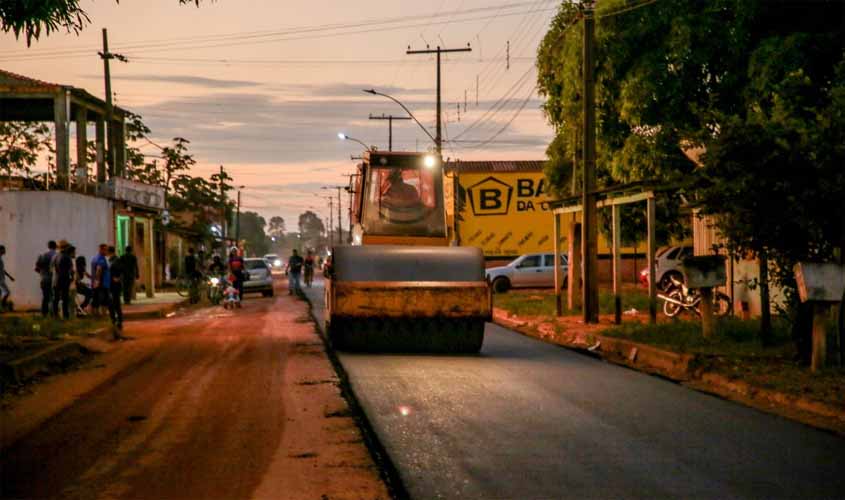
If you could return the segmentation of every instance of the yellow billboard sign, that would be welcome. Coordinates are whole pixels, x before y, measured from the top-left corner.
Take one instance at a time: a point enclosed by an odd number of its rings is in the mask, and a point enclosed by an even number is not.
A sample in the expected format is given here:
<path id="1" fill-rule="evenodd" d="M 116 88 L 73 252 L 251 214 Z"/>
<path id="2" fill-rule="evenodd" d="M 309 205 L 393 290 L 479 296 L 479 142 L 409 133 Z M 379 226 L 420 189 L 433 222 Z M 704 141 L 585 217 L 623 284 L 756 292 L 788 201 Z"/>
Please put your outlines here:
<path id="1" fill-rule="evenodd" d="M 483 173 L 462 173 L 458 176 L 461 193 L 460 217 L 458 227 L 461 246 L 479 246 L 486 256 L 513 256 L 532 252 L 551 251 L 553 247 L 552 220 L 546 188 L 546 181 L 542 172 L 487 172 Z"/>

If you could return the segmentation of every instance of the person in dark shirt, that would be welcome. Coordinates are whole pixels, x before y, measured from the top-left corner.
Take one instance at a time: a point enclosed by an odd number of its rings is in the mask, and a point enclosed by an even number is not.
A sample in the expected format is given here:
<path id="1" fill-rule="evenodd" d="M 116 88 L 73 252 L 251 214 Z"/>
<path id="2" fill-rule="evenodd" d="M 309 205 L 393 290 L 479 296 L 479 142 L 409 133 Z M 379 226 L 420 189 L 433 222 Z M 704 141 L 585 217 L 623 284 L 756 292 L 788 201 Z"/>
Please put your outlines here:
<path id="1" fill-rule="evenodd" d="M 58 245 L 59 252 L 53 260 L 53 269 L 55 288 L 52 303 L 52 309 L 57 312 L 59 309 L 58 305 L 61 301 L 61 308 L 62 316 L 65 320 L 70 318 L 70 299 L 69 297 L 70 287 L 73 277 L 73 270 L 74 264 L 70 256 L 69 251 L 70 246 L 67 241 L 61 240 Z"/>
<path id="2" fill-rule="evenodd" d="M 5 282 L 6 276 L 13 282 L 16 280 L 5 270 L 5 266 L 3 261 L 3 257 L 6 253 L 6 249 L 4 245 L 0 245 L 0 313 L 6 311 L 9 306 L 8 299 L 10 295 L 10 292 Z"/>
<path id="3" fill-rule="evenodd" d="M 222 276 L 225 272 L 225 266 L 222 261 L 219 255 L 214 255 L 212 262 L 209 266 L 208 270 L 210 274 L 216 276 Z"/>
<path id="4" fill-rule="evenodd" d="M 300 278 L 304 262 L 303 258 L 298 253 L 298 251 L 294 249 L 288 263 L 289 293 L 291 296 L 295 293 L 299 294 L 301 292 L 300 285 Z"/>
<path id="5" fill-rule="evenodd" d="M 121 334 L 123 317 L 121 301 L 123 280 L 122 282 L 125 271 L 120 258 L 116 255 L 114 246 L 108 246 L 108 258 L 110 269 L 110 287 L 109 291 L 110 295 L 109 312 L 112 323 L 115 326 L 114 333 L 115 340 L 119 340 L 123 338 Z"/>
<path id="6" fill-rule="evenodd" d="M 52 300 L 53 284 L 52 271 L 51 267 L 52 261 L 56 254 L 57 245 L 55 241 L 51 240 L 47 243 L 48 251 L 38 257 L 35 266 L 35 271 L 40 275 L 40 284 L 42 295 L 41 311 L 43 316 L 47 317 L 50 312 Z"/>
<path id="7" fill-rule="evenodd" d="M 81 255 L 75 257 L 75 276 L 77 293 L 84 296 L 84 301 L 78 308 L 77 315 L 85 315 L 88 307 L 93 298 L 93 290 L 85 281 L 86 277 L 90 278 L 90 275 L 87 271 L 87 265 L 85 257 Z"/>
<path id="8" fill-rule="evenodd" d="M 243 257 L 240 256 L 237 248 L 232 248 L 230 254 L 228 263 L 230 272 L 235 278 L 234 286 L 238 291 L 241 302 L 245 299 L 243 293 L 245 277 L 244 262 Z"/>
<path id="9" fill-rule="evenodd" d="M 135 282 L 140 276 L 137 257 L 134 255 L 132 246 L 126 246 L 124 255 L 120 257 L 123 274 L 122 279 L 123 303 L 129 305 L 134 298 L 135 288 Z"/>
<path id="10" fill-rule="evenodd" d="M 198 262 L 196 257 L 194 254 L 194 250 L 191 246 L 188 250 L 188 254 L 184 259 L 184 269 L 185 275 L 189 282 L 189 300 L 191 304 L 195 304 L 199 302 L 199 281 L 200 277 L 198 267 Z"/>

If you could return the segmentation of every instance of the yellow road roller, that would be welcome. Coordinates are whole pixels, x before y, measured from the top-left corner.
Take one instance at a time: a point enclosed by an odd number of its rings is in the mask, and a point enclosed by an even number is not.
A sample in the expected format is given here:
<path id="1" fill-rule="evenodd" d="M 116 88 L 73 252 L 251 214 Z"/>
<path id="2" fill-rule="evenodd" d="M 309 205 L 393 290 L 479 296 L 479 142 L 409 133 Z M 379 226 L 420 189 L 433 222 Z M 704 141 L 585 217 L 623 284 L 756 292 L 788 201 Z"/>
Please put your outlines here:
<path id="1" fill-rule="evenodd" d="M 485 278 L 483 253 L 478 248 L 449 246 L 445 211 L 443 163 L 439 155 L 404 152 L 367 151 L 364 155 L 353 190 L 352 244 L 333 247 L 326 283 L 326 329 L 331 343 L 336 349 L 375 352 L 418 352 L 471 353 L 480 351 L 483 342 L 485 322 L 491 320 L 492 308 L 491 289 Z"/>

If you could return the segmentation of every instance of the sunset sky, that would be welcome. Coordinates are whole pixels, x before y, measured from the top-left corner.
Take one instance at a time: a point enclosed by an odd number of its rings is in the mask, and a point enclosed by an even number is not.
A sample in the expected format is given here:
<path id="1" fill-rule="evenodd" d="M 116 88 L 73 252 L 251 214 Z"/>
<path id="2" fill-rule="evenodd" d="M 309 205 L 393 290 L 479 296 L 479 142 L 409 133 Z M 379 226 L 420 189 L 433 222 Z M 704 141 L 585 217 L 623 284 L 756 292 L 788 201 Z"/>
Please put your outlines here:
<path id="1" fill-rule="evenodd" d="M 541 159 L 552 132 L 541 114 L 533 65 L 537 47 L 554 14 L 558 1 L 438 0 L 427 3 L 404 0 L 318 1 L 224 0 L 180 7 L 177 0 L 82 0 L 91 22 L 80 35 L 60 33 L 44 37 L 30 48 L 10 34 L 0 35 L 0 68 L 55 83 L 70 84 L 102 97 L 101 28 L 108 27 L 111 50 L 129 57 L 129 63 L 112 62 L 113 87 L 118 105 L 142 115 L 156 142 L 165 143 L 177 135 L 187 138 L 198 162 L 196 173 L 207 175 L 224 164 L 243 190 L 243 206 L 267 217 L 282 215 L 293 230 L 299 213 L 313 206 L 324 217 L 327 213 L 323 184 L 346 184 L 343 175 L 355 169 L 349 155 L 361 153 L 360 145 L 336 138 L 339 131 L 387 150 L 387 122 L 367 120 L 370 113 L 402 115 L 402 109 L 387 99 L 362 93 L 360 89 L 373 87 L 402 100 L 434 135 L 435 75 L 434 56 L 405 55 L 406 48 L 473 46 L 473 51 L 444 57 L 443 84 L 446 138 L 477 142 L 449 142 L 444 147 L 444 156 L 466 160 Z M 432 142 L 412 121 L 394 122 L 394 149 L 427 150 Z M 510 69 L 506 69 L 505 50 L 510 40 Z M 145 153 L 156 155 L 155 147 L 144 146 Z M 476 106 L 476 76 L 480 84 Z M 455 107 L 461 102 L 460 122 Z M 466 92 L 467 111 L 462 110 Z"/>

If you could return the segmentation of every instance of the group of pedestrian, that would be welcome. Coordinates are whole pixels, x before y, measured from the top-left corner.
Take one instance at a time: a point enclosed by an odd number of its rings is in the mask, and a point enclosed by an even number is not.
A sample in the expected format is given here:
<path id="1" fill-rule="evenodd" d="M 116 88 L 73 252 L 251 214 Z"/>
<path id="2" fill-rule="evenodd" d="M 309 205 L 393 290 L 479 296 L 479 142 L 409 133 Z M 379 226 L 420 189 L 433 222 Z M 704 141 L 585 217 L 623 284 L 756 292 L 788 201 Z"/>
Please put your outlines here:
<path id="1" fill-rule="evenodd" d="M 69 319 L 73 310 L 77 316 L 102 315 L 106 309 L 115 328 L 115 338 L 123 338 L 120 334 L 123 324 L 122 303 L 130 304 L 133 298 L 135 282 L 139 276 L 138 262 L 131 246 L 126 246 L 124 255 L 118 256 L 114 247 L 104 243 L 99 245 L 98 252 L 91 260 L 90 269 L 86 264 L 86 258 L 81 255 L 77 256 L 75 247 L 65 240 L 55 241 L 51 240 L 47 244 L 48 250 L 36 258 L 35 271 L 39 275 L 42 294 L 41 312 L 45 317 L 50 316 L 57 318 Z M 74 298 L 80 294 L 84 299 L 82 303 L 77 305 Z"/>
<path id="2" fill-rule="evenodd" d="M 304 272 L 307 286 L 310 287 L 313 276 L 315 261 L 313 251 L 309 249 L 305 257 L 300 256 L 298 251 L 294 248 L 287 264 L 287 269 L 290 295 L 301 293 L 300 278 Z"/>

